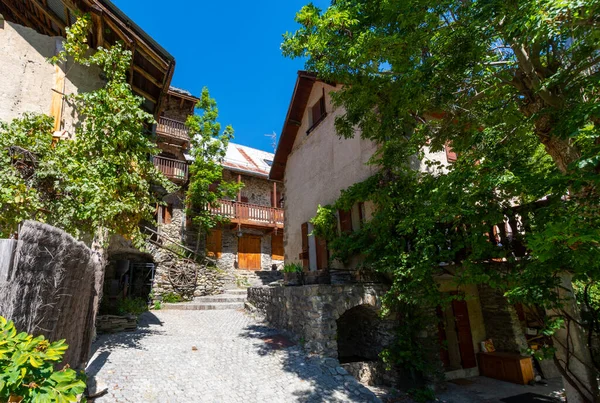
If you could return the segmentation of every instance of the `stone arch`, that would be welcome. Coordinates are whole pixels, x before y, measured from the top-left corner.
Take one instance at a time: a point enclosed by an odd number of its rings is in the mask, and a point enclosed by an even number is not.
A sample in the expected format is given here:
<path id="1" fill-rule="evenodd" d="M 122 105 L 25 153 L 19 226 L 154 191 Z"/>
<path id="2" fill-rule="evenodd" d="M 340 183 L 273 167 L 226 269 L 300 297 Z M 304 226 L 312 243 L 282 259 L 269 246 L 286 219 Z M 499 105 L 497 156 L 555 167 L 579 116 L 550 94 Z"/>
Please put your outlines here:
<path id="1" fill-rule="evenodd" d="M 369 362 L 378 361 L 380 353 L 385 346 L 380 343 L 378 335 L 383 321 L 379 315 L 379 311 L 375 305 L 367 304 L 359 304 L 345 311 L 336 321 L 336 343 L 338 360 L 342 363 L 353 362 Z"/>

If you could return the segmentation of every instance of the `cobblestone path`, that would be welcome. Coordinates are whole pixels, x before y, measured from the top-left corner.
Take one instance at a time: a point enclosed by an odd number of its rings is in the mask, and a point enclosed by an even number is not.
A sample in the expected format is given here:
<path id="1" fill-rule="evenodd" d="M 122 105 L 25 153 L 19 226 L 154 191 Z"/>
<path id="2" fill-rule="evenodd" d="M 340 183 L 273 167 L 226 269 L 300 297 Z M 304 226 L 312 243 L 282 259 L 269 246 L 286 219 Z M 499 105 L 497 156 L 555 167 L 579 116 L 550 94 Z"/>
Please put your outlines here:
<path id="1" fill-rule="evenodd" d="M 220 311 L 155 311 L 143 314 L 139 331 L 100 337 L 94 345 L 95 352 L 86 371 L 96 390 L 108 389 L 108 393 L 94 401 L 98 403 L 128 402 L 143 403 L 208 402 L 212 403 L 313 402 L 376 402 L 380 400 L 337 365 L 335 360 L 307 356 L 298 345 L 289 347 L 265 342 L 270 338 L 277 339 L 278 332 L 262 325 L 241 311 L 224 310 Z"/>

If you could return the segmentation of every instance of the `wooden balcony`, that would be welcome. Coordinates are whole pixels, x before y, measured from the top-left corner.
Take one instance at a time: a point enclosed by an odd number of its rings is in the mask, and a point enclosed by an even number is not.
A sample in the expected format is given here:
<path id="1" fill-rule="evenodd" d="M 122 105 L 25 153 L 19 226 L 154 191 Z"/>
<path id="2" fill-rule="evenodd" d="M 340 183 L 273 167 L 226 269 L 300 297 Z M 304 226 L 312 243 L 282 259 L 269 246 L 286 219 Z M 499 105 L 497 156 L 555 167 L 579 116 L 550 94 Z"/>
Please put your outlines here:
<path id="1" fill-rule="evenodd" d="M 282 230 L 284 223 L 284 209 L 239 202 L 220 200 L 218 207 L 210 207 L 211 212 L 216 215 L 220 215 L 229 219 L 231 223 L 259 227 L 277 228 Z"/>
<path id="2" fill-rule="evenodd" d="M 168 158 L 158 156 L 154 156 L 153 161 L 154 165 L 168 178 L 172 180 L 173 182 L 182 183 L 186 182 L 188 178 L 188 166 L 186 162 Z"/>
<path id="3" fill-rule="evenodd" d="M 156 133 L 160 136 L 168 137 L 176 140 L 180 142 L 190 142 L 189 131 L 187 127 L 184 122 L 179 121 L 171 119 L 164 117 L 160 117 L 157 124 L 156 129 Z"/>

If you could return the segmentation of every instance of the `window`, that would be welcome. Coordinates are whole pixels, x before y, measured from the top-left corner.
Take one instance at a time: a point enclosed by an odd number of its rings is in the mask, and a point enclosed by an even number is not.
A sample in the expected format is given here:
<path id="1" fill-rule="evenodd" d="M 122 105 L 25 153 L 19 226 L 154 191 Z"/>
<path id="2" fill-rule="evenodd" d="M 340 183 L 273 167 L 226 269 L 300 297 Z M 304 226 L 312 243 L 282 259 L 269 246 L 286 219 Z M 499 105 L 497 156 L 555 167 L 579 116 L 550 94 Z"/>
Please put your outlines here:
<path id="1" fill-rule="evenodd" d="M 452 144 L 449 140 L 445 145 L 445 149 L 447 160 L 448 163 L 452 163 L 456 161 L 457 159 L 457 153 L 453 151 Z"/>
<path id="2" fill-rule="evenodd" d="M 213 258 L 219 259 L 221 257 L 222 239 L 222 230 L 212 230 L 207 234 L 206 241 L 206 256 Z"/>
<path id="3" fill-rule="evenodd" d="M 271 242 L 272 250 L 271 254 L 273 260 L 284 260 L 284 253 L 283 234 L 273 234 L 271 238 Z"/>
<path id="4" fill-rule="evenodd" d="M 273 162 L 272 160 L 263 159 L 263 160 L 268 166 L 272 166 Z"/>
<path id="5" fill-rule="evenodd" d="M 161 218 L 162 216 L 162 223 L 165 224 L 170 224 L 172 221 L 173 209 L 173 205 L 171 204 L 166 205 L 168 206 L 163 206 L 161 207 L 162 213 Z"/>
<path id="6" fill-rule="evenodd" d="M 351 211 L 338 210 L 338 212 L 340 223 L 340 229 L 342 234 L 344 234 L 351 233 L 353 228 L 352 227 L 352 218 Z"/>
<path id="7" fill-rule="evenodd" d="M 323 94 L 319 100 L 309 109 L 309 128 L 306 134 L 308 134 L 327 116 L 326 108 L 325 93 L 323 88 Z"/>

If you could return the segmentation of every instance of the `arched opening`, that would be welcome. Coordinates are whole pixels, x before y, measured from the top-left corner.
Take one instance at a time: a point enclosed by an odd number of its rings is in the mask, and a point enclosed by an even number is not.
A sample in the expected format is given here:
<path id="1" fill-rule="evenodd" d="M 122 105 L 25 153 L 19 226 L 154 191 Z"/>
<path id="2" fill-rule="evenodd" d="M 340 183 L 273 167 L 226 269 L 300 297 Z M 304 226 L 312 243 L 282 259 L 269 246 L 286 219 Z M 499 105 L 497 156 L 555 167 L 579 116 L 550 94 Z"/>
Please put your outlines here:
<path id="1" fill-rule="evenodd" d="M 382 339 L 380 329 L 382 322 L 375 308 L 367 305 L 360 305 L 346 311 L 337 321 L 337 332 L 338 358 L 341 363 L 366 362 L 374 362 L 379 360 L 379 354 L 383 349 Z"/>

